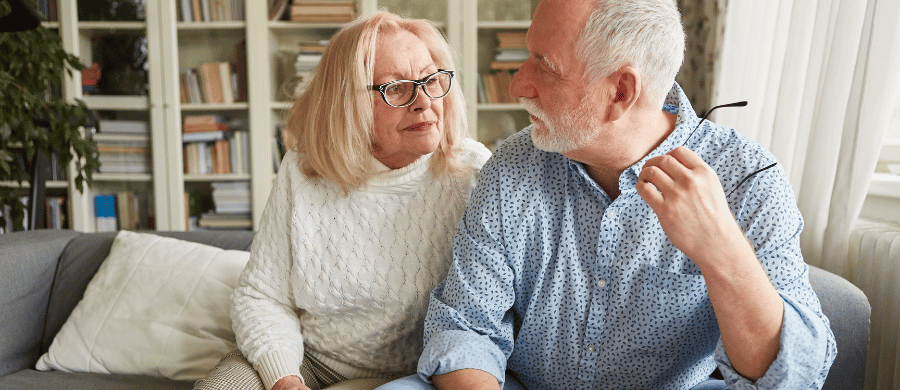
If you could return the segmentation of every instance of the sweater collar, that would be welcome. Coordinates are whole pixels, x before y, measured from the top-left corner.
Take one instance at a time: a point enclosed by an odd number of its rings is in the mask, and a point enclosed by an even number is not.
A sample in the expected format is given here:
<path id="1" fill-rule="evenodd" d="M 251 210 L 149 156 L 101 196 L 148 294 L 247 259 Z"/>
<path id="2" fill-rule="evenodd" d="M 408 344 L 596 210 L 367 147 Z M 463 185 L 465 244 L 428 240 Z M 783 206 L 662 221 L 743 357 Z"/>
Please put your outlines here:
<path id="1" fill-rule="evenodd" d="M 372 156 L 373 164 L 376 173 L 371 177 L 368 184 L 371 189 L 396 190 L 401 190 L 415 188 L 421 177 L 428 171 L 433 153 L 430 153 L 419 158 L 412 163 L 404 167 L 396 169 L 391 169 Z"/>

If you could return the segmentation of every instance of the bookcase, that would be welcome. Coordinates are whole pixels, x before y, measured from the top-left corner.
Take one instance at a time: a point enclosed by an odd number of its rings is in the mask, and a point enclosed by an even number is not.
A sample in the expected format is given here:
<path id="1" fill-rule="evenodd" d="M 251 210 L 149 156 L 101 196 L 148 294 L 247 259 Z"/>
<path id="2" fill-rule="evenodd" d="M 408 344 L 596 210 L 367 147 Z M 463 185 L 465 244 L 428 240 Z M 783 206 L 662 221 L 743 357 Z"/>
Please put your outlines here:
<path id="1" fill-rule="evenodd" d="M 229 207 L 235 207 L 234 199 L 244 199 L 249 220 L 229 225 L 210 217 L 208 227 L 257 228 L 284 150 L 278 139 L 291 106 L 290 92 L 301 79 L 292 72 L 302 45 L 314 46 L 328 39 L 346 22 L 325 20 L 303 21 L 271 20 L 271 5 L 292 0 L 154 0 L 139 2 L 144 7 L 142 19 L 121 21 L 79 20 L 78 0 L 57 1 L 58 22 L 45 22 L 45 26 L 59 30 L 67 50 L 89 65 L 95 60 L 99 37 L 110 35 L 141 38 L 146 56 L 144 66 L 146 88 L 138 93 L 94 94 L 83 87 L 81 75 L 65 78 L 65 96 L 82 100 L 104 120 L 146 122 L 145 135 L 119 135 L 128 141 L 141 142 L 148 166 L 144 172 L 96 173 L 93 185 L 80 194 L 70 179 L 50 183 L 68 196 L 68 228 L 88 232 L 97 230 L 96 196 L 131 194 L 138 209 L 135 229 L 183 230 L 191 228 L 190 217 L 213 207 L 211 198 L 229 199 Z M 457 54 L 458 79 L 468 102 L 470 135 L 490 146 L 528 124 L 528 116 L 518 103 L 498 103 L 479 100 L 479 79 L 493 72 L 490 64 L 496 60 L 497 33 L 527 30 L 536 1 L 420 0 L 355 0 L 356 15 L 367 15 L 381 8 L 404 16 L 429 19 L 442 30 Z M 245 168 L 222 173 L 193 170 L 192 153 L 186 153 L 185 122 L 204 118 L 219 118 L 245 137 Z M 201 70 L 205 64 L 229 63 L 237 78 L 232 100 L 193 99 L 181 86 L 190 69 Z M 194 2 L 207 5 L 198 18 Z M 215 7 L 228 7 L 227 13 Z"/>

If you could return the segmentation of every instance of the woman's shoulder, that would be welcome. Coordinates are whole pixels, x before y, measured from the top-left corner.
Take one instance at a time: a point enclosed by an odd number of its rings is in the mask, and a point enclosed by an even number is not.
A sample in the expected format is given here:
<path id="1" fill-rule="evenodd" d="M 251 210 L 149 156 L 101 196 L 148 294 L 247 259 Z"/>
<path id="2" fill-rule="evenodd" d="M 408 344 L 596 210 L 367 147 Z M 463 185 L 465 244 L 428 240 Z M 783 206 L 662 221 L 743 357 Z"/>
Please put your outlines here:
<path id="1" fill-rule="evenodd" d="M 467 137 L 461 142 L 461 149 L 457 157 L 461 166 L 466 168 L 470 168 L 478 170 L 482 167 L 491 156 L 490 150 L 481 143 L 471 138 Z"/>

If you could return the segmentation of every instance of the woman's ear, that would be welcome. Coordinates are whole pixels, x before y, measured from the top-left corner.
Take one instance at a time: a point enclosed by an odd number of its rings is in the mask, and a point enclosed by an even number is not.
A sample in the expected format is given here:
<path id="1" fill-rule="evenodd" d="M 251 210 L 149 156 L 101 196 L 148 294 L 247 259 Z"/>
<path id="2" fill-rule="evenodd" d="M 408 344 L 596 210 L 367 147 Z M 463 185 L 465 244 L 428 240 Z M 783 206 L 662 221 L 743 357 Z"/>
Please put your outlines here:
<path id="1" fill-rule="evenodd" d="M 609 76 L 615 88 L 612 91 L 614 95 L 610 99 L 608 114 L 608 121 L 615 121 L 621 118 L 634 106 L 638 99 L 642 88 L 641 79 L 639 74 L 636 69 L 630 66 L 626 66 Z"/>

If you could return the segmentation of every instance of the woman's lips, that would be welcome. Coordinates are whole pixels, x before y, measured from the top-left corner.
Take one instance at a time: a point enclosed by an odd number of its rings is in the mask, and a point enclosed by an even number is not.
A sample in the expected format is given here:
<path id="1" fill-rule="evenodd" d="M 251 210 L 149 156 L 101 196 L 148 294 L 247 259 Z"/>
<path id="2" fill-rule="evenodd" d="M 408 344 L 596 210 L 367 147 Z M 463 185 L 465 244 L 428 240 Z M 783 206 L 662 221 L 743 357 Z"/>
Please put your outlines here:
<path id="1" fill-rule="evenodd" d="M 421 131 L 428 130 L 433 124 L 433 122 L 420 122 L 422 123 L 417 123 L 407 127 L 403 129 L 405 130 L 410 131 Z"/>

